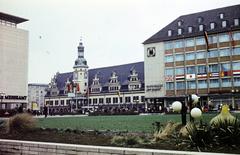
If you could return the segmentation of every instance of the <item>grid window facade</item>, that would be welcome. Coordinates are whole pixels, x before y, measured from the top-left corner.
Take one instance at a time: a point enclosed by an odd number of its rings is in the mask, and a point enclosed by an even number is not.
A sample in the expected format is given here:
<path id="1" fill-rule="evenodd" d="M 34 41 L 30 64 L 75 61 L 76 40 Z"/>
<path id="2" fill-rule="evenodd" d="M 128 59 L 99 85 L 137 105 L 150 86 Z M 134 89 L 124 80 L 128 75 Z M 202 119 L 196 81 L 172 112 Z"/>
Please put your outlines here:
<path id="1" fill-rule="evenodd" d="M 193 52 L 191 53 L 187 53 L 186 56 L 186 60 L 195 60 L 195 53 Z"/>
<path id="2" fill-rule="evenodd" d="M 219 52 L 219 56 L 221 57 L 226 56 L 230 56 L 231 55 L 229 47 L 228 49 L 221 49 Z"/>
<path id="3" fill-rule="evenodd" d="M 231 79 L 229 78 L 224 78 L 226 79 L 222 79 L 222 87 L 231 87 Z"/>
<path id="4" fill-rule="evenodd" d="M 175 74 L 178 75 L 183 75 L 184 73 L 184 67 L 180 67 L 182 68 L 175 68 Z"/>
<path id="5" fill-rule="evenodd" d="M 173 56 L 171 55 L 167 56 L 165 56 L 165 62 L 173 62 Z"/>
<path id="6" fill-rule="evenodd" d="M 170 69 L 165 69 L 165 75 L 174 75 L 174 69 L 172 68 Z"/>
<path id="7" fill-rule="evenodd" d="M 166 85 L 166 90 L 174 90 L 174 82 L 167 82 Z"/>
<path id="8" fill-rule="evenodd" d="M 205 59 L 206 57 L 206 51 L 201 51 L 203 52 L 197 52 L 196 55 L 196 59 Z"/>
<path id="9" fill-rule="evenodd" d="M 203 66 L 197 66 L 197 68 L 198 74 L 202 74 L 207 73 L 207 69 L 206 65 L 201 65 Z"/>
<path id="10" fill-rule="evenodd" d="M 183 48 L 184 47 L 184 43 L 183 40 L 179 40 L 175 42 L 174 47 L 175 48 Z"/>
<path id="11" fill-rule="evenodd" d="M 176 89 L 179 90 L 185 89 L 185 82 L 183 81 L 179 82 L 176 82 Z"/>
<path id="12" fill-rule="evenodd" d="M 198 37 L 200 38 L 196 38 L 196 45 L 205 45 L 205 39 L 202 37 Z"/>
<path id="13" fill-rule="evenodd" d="M 182 54 L 176 54 L 175 57 L 175 61 L 184 61 L 184 55 Z"/>
<path id="14" fill-rule="evenodd" d="M 194 39 L 187 39 L 185 42 L 185 46 L 188 47 L 194 46 Z"/>
<path id="15" fill-rule="evenodd" d="M 219 88 L 220 87 L 219 83 L 219 79 L 210 79 L 210 82 L 209 87 L 212 88 Z"/>
<path id="16" fill-rule="evenodd" d="M 209 72 L 219 72 L 219 65 L 217 64 L 211 64 L 213 65 L 209 65 Z"/>
<path id="17" fill-rule="evenodd" d="M 199 89 L 203 89 L 207 88 L 207 81 L 205 80 L 199 80 L 198 83 L 198 87 Z"/>
<path id="18" fill-rule="evenodd" d="M 190 89 L 195 89 L 196 87 L 196 82 L 194 81 L 187 81 L 187 88 Z"/>

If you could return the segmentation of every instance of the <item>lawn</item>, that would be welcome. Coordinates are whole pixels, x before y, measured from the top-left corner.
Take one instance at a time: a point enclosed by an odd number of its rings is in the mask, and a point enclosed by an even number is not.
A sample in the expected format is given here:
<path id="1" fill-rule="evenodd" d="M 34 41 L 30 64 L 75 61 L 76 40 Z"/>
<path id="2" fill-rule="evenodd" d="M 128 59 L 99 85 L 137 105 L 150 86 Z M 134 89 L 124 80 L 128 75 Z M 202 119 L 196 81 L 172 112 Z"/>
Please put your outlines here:
<path id="1" fill-rule="evenodd" d="M 50 118 L 52 117 L 44 118 L 39 118 L 38 125 L 39 127 L 48 128 L 54 128 L 67 129 L 67 128 L 83 130 L 104 130 L 119 131 L 140 132 L 152 132 L 153 128 L 152 123 L 153 123 L 157 121 L 162 123 L 160 124 L 163 124 L 169 121 L 180 122 L 181 122 L 181 115 L 179 114 L 170 114 L 168 115 L 143 115 L 115 116 L 97 116 L 75 117 L 64 117 Z M 211 118 L 212 118 L 217 115 L 215 114 L 205 114 L 201 117 L 203 117 L 203 122 L 209 122 Z"/>

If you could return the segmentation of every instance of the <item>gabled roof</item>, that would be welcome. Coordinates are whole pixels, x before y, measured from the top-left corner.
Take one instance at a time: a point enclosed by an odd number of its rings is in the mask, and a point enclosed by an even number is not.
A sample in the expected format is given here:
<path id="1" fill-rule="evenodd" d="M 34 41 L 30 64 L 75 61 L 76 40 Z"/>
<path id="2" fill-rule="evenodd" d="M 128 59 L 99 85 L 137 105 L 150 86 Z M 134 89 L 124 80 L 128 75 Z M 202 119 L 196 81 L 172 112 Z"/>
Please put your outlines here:
<path id="1" fill-rule="evenodd" d="M 181 16 L 176 19 L 168 25 L 152 36 L 148 39 L 143 42 L 143 44 L 147 44 L 159 42 L 172 40 L 191 37 L 203 35 L 204 32 L 199 32 L 198 28 L 200 24 L 204 24 L 204 31 L 207 31 L 209 35 L 210 34 L 225 32 L 231 30 L 239 30 L 240 26 L 233 26 L 234 24 L 234 19 L 238 18 L 239 20 L 240 16 L 240 5 L 236 5 L 232 6 L 221 8 L 190 14 Z M 227 27 L 222 29 L 221 22 L 224 20 L 228 21 L 227 22 Z M 213 21 L 216 25 L 216 27 L 214 30 L 210 30 L 210 23 L 212 23 Z M 192 33 L 188 33 L 188 28 L 189 26 L 193 27 L 193 31 Z M 178 28 L 181 28 L 183 32 L 182 31 L 182 35 L 178 35 L 177 32 L 178 32 Z M 172 30 L 172 36 L 168 37 L 168 30 Z M 224 14 L 224 18 L 222 19 L 221 20 L 219 16 L 221 12 L 222 13 Z M 182 21 L 182 26 L 178 26 L 178 21 Z M 198 20 L 199 17 L 202 18 L 202 22 L 199 23 Z"/>
<path id="2" fill-rule="evenodd" d="M 95 74 L 98 74 L 99 81 L 103 87 L 107 82 L 108 84 L 109 80 L 109 79 L 113 71 L 116 72 L 119 81 L 121 85 L 123 85 L 127 83 L 126 81 L 127 81 L 130 74 L 131 69 L 135 68 L 136 72 L 137 71 L 139 79 L 140 79 L 141 83 L 144 83 L 144 62 L 135 62 L 137 63 L 133 63 L 121 65 L 106 67 L 101 68 L 91 69 L 87 72 L 89 72 L 89 87 L 92 83 L 93 78 L 94 79 Z M 59 90 L 64 90 L 65 88 L 65 84 L 67 81 L 68 78 L 70 82 L 71 81 L 73 80 L 73 72 L 69 72 L 67 73 L 58 73 L 56 76 L 56 80 L 57 86 Z"/>

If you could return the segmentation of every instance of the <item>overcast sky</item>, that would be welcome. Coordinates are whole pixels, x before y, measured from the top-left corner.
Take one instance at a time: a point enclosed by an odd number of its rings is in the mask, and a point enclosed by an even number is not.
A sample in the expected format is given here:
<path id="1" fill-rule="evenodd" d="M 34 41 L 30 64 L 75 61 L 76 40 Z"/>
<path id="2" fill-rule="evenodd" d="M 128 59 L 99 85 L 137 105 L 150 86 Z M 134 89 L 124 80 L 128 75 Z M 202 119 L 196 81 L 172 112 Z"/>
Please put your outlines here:
<path id="1" fill-rule="evenodd" d="M 85 57 L 90 68 L 96 68 L 123 64 L 144 61 L 142 42 L 150 37 L 179 16 L 211 9 L 240 4 L 240 0 L 149 0 L 0 0 L 0 12 L 3 12 L 29 19 L 29 21 L 18 26 L 29 31 L 29 83 L 49 83 L 51 79 L 56 72 L 69 72 L 73 70 L 72 68 L 77 55 L 77 47 L 81 36 L 83 39 L 83 43 L 85 47 Z"/>

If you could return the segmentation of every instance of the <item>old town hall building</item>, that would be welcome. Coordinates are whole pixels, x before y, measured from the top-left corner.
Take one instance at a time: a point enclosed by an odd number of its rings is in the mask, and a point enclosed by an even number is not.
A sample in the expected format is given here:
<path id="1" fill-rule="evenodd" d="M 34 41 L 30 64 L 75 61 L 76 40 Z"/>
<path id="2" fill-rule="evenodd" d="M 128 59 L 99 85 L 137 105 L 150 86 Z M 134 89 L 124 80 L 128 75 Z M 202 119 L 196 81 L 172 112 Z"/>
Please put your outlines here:
<path id="1" fill-rule="evenodd" d="M 52 109 L 55 113 L 68 112 L 83 112 L 87 110 L 100 109 L 124 108 L 140 110 L 144 110 L 145 105 L 144 104 L 144 62 L 139 62 L 115 66 L 92 69 L 88 69 L 87 61 L 84 57 L 84 47 L 81 41 L 78 47 L 78 57 L 75 61 L 73 68 L 73 72 L 63 73 L 57 73 L 52 79 L 49 85 L 48 91 L 45 97 L 45 103 L 49 108 L 51 112 Z"/>

